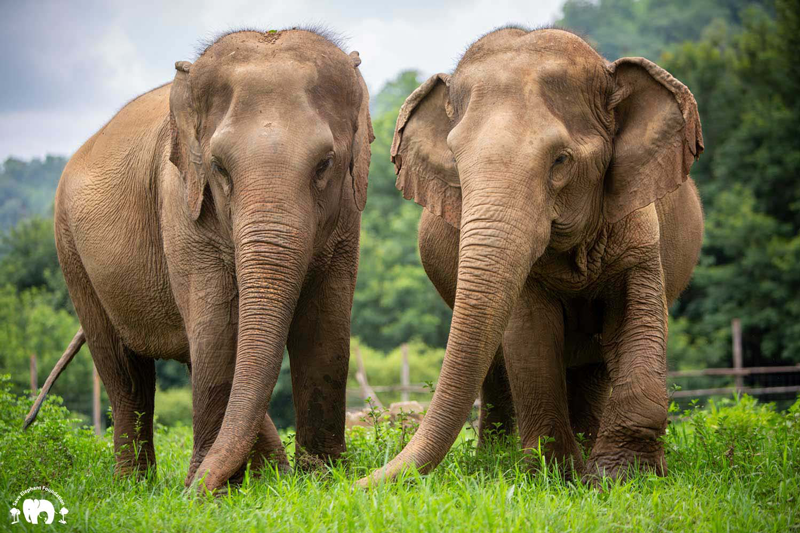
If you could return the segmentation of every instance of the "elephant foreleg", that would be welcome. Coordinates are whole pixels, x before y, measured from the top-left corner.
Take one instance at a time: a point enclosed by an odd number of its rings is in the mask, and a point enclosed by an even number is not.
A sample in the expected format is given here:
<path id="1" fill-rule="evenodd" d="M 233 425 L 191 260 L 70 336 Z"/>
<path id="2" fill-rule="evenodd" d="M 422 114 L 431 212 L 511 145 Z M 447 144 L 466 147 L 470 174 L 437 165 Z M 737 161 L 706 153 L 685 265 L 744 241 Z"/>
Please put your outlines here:
<path id="1" fill-rule="evenodd" d="M 193 285 L 198 288 L 192 293 L 191 307 L 194 311 L 192 321 L 186 326 L 190 342 L 192 389 L 193 393 L 193 430 L 194 436 L 193 451 L 188 474 L 185 482 L 187 486 L 191 484 L 198 468 L 211 448 L 220 430 L 228 403 L 235 369 L 237 328 L 237 299 L 228 297 L 221 293 L 226 284 L 207 281 Z M 288 461 L 279 436 L 267 414 L 253 448 L 253 471 L 263 465 L 265 458 L 275 461 L 281 469 L 288 469 Z M 241 470 L 230 478 L 235 483 L 242 475 L 247 465 L 243 464 Z"/>
<path id="2" fill-rule="evenodd" d="M 291 367 L 293 397 L 296 415 L 296 466 L 315 468 L 320 462 L 338 458 L 345 450 L 345 434 L 346 386 L 350 352 L 350 317 L 357 265 L 357 246 L 346 246 L 332 257 L 329 267 L 318 284 L 302 297 L 289 333 L 288 345 Z"/>
<path id="3" fill-rule="evenodd" d="M 503 339 L 504 354 L 514 400 L 515 410 L 523 450 L 541 449 L 546 459 L 557 462 L 569 477 L 572 468 L 578 469 L 582 468 L 582 456 L 570 426 L 563 354 L 564 340 L 564 328 L 563 311 L 561 303 L 533 287 L 528 286 L 524 290 L 514 309 Z"/>
<path id="4" fill-rule="evenodd" d="M 623 298 L 612 298 L 607 301 L 603 329 L 603 354 L 607 367 L 612 389 L 603 414 L 597 440 L 586 468 L 587 476 L 603 475 L 614 478 L 626 476 L 629 468 L 635 465 L 665 476 L 667 469 L 661 438 L 666 430 L 668 411 L 668 399 L 666 387 L 666 359 L 667 309 L 660 263 L 657 257 L 650 263 L 628 272 L 621 281 Z"/>

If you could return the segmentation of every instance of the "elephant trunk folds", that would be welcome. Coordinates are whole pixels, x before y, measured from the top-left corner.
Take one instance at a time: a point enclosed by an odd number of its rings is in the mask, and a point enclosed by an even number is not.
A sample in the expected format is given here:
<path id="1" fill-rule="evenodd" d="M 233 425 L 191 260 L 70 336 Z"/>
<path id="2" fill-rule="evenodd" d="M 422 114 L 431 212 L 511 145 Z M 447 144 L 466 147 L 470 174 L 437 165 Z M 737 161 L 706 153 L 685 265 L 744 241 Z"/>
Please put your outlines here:
<path id="1" fill-rule="evenodd" d="M 440 378 L 429 409 L 414 437 L 400 454 L 385 466 L 358 482 L 363 487 L 385 480 L 393 479 L 408 467 L 415 467 L 424 473 L 437 466 L 455 441 L 466 420 L 499 345 L 513 309 L 533 263 L 543 253 L 549 234 L 549 223 L 538 225 L 548 235 L 540 235 L 528 225 L 517 221 L 541 220 L 543 210 L 538 210 L 538 216 L 508 211 L 504 217 L 488 217 L 486 212 L 498 209 L 497 199 L 481 198 L 481 191 L 470 196 L 466 190 L 460 237 L 458 280 L 452 323 Z M 527 210 L 536 211 L 535 207 L 528 205 Z"/>
<path id="2" fill-rule="evenodd" d="M 277 381 L 289 329 L 311 254 L 309 232 L 300 222 L 275 209 L 262 209 L 260 214 L 252 212 L 240 219 L 258 221 L 234 226 L 234 238 L 236 245 L 236 271 L 239 290 L 239 317 L 236 364 L 230 397 L 219 434 L 208 454 L 198 469 L 194 482 L 202 482 L 207 490 L 214 490 L 222 486 L 248 458 L 266 414 L 272 391 Z"/>

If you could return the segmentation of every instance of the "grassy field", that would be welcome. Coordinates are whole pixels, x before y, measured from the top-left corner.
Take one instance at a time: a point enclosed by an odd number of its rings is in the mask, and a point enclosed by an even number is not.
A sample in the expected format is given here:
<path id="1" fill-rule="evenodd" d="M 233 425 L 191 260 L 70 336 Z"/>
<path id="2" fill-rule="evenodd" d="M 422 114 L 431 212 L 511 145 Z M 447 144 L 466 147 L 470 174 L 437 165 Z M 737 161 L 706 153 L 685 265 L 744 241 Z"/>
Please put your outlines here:
<path id="1" fill-rule="evenodd" d="M 467 429 L 444 463 L 429 476 L 410 475 L 405 482 L 382 486 L 369 492 L 351 489 L 355 479 L 385 461 L 409 436 L 398 427 L 359 428 L 349 434 L 347 463 L 317 472 L 280 475 L 268 471 L 258 479 L 249 475 L 239 489 L 216 499 L 186 495 L 183 486 L 192 444 L 190 428 L 157 428 L 158 476 L 143 480 L 112 478 L 113 456 L 110 434 L 99 440 L 87 429 L 76 429 L 57 400 L 48 402 L 32 429 L 23 434 L 19 429 L 30 400 L 9 394 L 7 382 L 0 382 L 0 503 L 4 508 L 0 531 L 33 531 L 48 528 L 60 531 L 236 531 L 427 531 L 438 532 L 471 531 L 800 531 L 800 400 L 790 410 L 780 413 L 749 398 L 727 400 L 685 412 L 670 426 L 666 440 L 670 473 L 665 479 L 643 475 L 625 483 L 607 485 L 602 491 L 563 481 L 558 474 L 545 468 L 533 474 L 515 446 L 501 444 L 488 451 L 476 451 L 471 431 Z M 22 490 L 44 484 L 60 495 L 69 511 L 62 525 L 56 520 L 49 526 L 27 524 L 22 516 L 15 525 L 8 511 Z M 532 462 L 542 464 L 534 451 Z"/>

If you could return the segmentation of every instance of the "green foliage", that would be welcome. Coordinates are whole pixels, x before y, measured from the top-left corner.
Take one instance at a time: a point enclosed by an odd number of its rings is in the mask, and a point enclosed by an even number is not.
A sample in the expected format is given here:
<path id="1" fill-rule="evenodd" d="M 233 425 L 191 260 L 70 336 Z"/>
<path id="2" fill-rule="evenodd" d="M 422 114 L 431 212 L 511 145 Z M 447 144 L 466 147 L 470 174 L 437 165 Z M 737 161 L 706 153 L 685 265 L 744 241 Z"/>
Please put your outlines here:
<path id="1" fill-rule="evenodd" d="M 70 471 L 88 464 L 94 464 L 101 468 L 113 465 L 113 447 L 110 442 L 97 440 L 90 429 L 77 429 L 76 424 L 81 422 L 62 405 L 62 399 L 56 395 L 50 395 L 42 406 L 36 422 L 23 433 L 22 423 L 32 404 L 30 398 L 13 394 L 14 384 L 8 374 L 0 375 L 0 492 L 14 494 L 31 486 L 46 485 Z"/>
<path id="2" fill-rule="evenodd" d="M 10 284 L 0 288 L 0 370 L 11 375 L 14 392 L 30 391 L 30 355 L 36 354 L 38 369 L 38 384 L 42 385 L 80 326 L 77 319 L 62 309 L 55 309 L 51 303 L 51 295 L 45 291 L 33 289 L 19 293 Z M 67 370 L 61 376 L 52 389 L 52 393 L 64 397 L 67 406 L 89 419 L 91 415 L 92 373 L 92 360 L 85 347 L 75 357 Z"/>
<path id="3" fill-rule="evenodd" d="M 286 428 L 293 427 L 295 423 L 295 415 L 292 392 L 292 384 L 288 353 L 285 353 L 282 363 L 277 383 L 272 393 L 269 408 L 269 415 L 278 428 Z"/>
<path id="4" fill-rule="evenodd" d="M 800 522 L 800 401 L 784 413 L 746 397 L 712 404 L 707 411 L 692 407 L 669 427 L 665 440 L 670 474 L 663 479 L 644 473 L 625 483 L 607 483 L 602 492 L 575 482 L 567 482 L 536 453 L 522 454 L 515 441 L 498 443 L 488 450 L 476 450 L 474 434 L 467 427 L 441 465 L 428 476 L 408 471 L 403 482 L 377 486 L 367 491 L 353 490 L 354 480 L 382 464 L 412 436 L 415 426 L 386 423 L 378 411 L 375 425 L 348 431 L 346 460 L 319 471 L 280 474 L 268 469 L 259 474 L 249 470 L 242 485 L 213 501 L 184 492 L 184 480 L 192 451 L 190 427 L 159 428 L 155 435 L 158 475 L 148 479 L 114 478 L 111 433 L 97 439 L 90 431 L 76 428 L 55 397 L 47 402 L 36 425 L 23 434 L 18 423 L 31 400 L 13 395 L 0 381 L 0 501 L 10 503 L 28 486 L 45 485 L 62 495 L 69 510 L 65 531 L 508 531 L 793 531 Z"/>
<path id="5" fill-rule="evenodd" d="M 158 386 L 165 391 L 177 387 L 186 387 L 190 386 L 190 376 L 186 365 L 177 361 L 171 360 L 161 359 L 156 361 L 156 370 Z"/>
<path id="6" fill-rule="evenodd" d="M 155 415 L 158 423 L 167 426 L 174 426 L 183 425 L 188 427 L 192 427 L 192 396 L 191 389 L 187 387 L 178 387 L 167 390 L 157 390 L 155 400 Z"/>
<path id="7" fill-rule="evenodd" d="M 72 310 L 72 306 L 58 260 L 55 244 L 53 222 L 52 218 L 43 218 L 36 216 L 22 221 L 0 236 L 0 279 L 2 283 L 13 284 L 19 292 L 33 288 L 46 289 L 52 296 L 51 301 L 56 308 Z"/>
<path id="8" fill-rule="evenodd" d="M 389 155 L 398 111 L 404 100 L 420 83 L 417 72 L 407 70 L 388 83 L 375 98 L 372 118 L 375 135 L 372 151 L 368 192 L 368 203 L 362 217 L 359 272 L 352 314 L 352 334 L 368 345 L 383 350 L 389 350 L 416 337 L 432 346 L 445 347 L 452 313 L 441 299 L 422 268 L 418 252 L 417 231 L 422 208 L 412 202 L 406 201 L 395 187 L 396 175 Z"/>
<path id="9" fill-rule="evenodd" d="M 775 412 L 773 404 L 761 404 L 746 395 L 738 399 L 722 399 L 719 403 L 710 402 L 707 410 L 700 410 L 696 404 L 683 412 L 684 422 L 670 427 L 666 440 L 670 468 L 701 476 L 718 477 L 732 484 L 747 482 L 753 498 L 764 506 L 780 505 L 779 501 L 794 498 L 788 494 L 797 493 L 800 470 L 800 399 L 784 413 Z"/>
<path id="10" fill-rule="evenodd" d="M 691 85 L 694 80 L 701 80 L 696 96 L 704 125 L 710 125 L 709 147 L 693 175 L 700 185 L 706 207 L 706 232 L 703 253 L 693 284 L 676 311 L 689 319 L 687 332 L 698 343 L 707 345 L 720 363 L 730 358 L 729 325 L 731 317 L 742 318 L 745 343 L 745 365 L 800 361 L 800 251 L 800 148 L 795 139 L 800 138 L 800 105 L 795 94 L 800 84 L 794 64 L 796 51 L 790 48 L 791 37 L 800 31 L 797 16 L 787 1 L 776 2 L 777 17 L 756 6 L 741 11 L 741 30 L 715 32 L 698 43 L 687 43 L 663 56 L 663 65 Z"/>
<path id="11" fill-rule="evenodd" d="M 358 369 L 355 359 L 354 352 L 357 346 L 360 351 L 370 386 L 390 386 L 399 384 L 401 379 L 402 357 L 402 346 L 386 352 L 382 352 L 366 346 L 357 339 L 352 339 L 351 344 L 351 363 L 349 371 L 348 387 L 358 390 L 359 386 L 355 376 Z M 444 348 L 431 347 L 419 341 L 413 341 L 408 344 L 409 375 L 411 383 L 418 383 L 437 382 L 445 352 Z M 401 399 L 401 393 L 380 392 L 379 399 L 386 405 Z M 349 407 L 360 408 L 364 407 L 361 398 L 350 398 Z M 429 401 L 432 391 L 427 391 L 415 398 L 413 393 L 411 399 L 416 399 L 423 401 Z"/>
<path id="12" fill-rule="evenodd" d="M 34 159 L 28 162 L 10 157 L 0 165 L 0 231 L 6 230 L 25 218 L 33 216 L 51 216 L 55 189 L 67 160 L 63 157 L 48 155 L 44 160 Z"/>
<path id="13" fill-rule="evenodd" d="M 643 56 L 655 61 L 669 45 L 699 39 L 705 30 L 720 20 L 735 26 L 739 24 L 742 10 L 751 5 L 770 5 L 770 0 L 680 0 L 676 1 L 654 0 L 567 0 L 562 8 L 563 16 L 558 24 L 587 36 L 590 42 L 595 45 L 604 56 L 612 60 L 627 56 Z"/>

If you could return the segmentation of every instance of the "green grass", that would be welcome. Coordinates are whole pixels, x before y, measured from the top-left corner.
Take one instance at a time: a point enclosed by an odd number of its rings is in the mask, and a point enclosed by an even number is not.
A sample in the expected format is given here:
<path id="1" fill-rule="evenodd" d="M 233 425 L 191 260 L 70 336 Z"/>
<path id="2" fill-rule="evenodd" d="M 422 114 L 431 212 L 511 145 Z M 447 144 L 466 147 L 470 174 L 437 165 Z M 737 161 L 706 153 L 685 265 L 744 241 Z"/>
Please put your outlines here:
<path id="1" fill-rule="evenodd" d="M 113 453 L 110 434 L 99 440 L 87 429 L 76 429 L 56 398 L 47 402 L 34 426 L 24 434 L 19 429 L 30 400 L 9 394 L 7 382 L 0 382 L 0 506 L 4 506 L 0 531 L 35 531 L 49 526 L 14 523 L 7 513 L 19 492 L 30 486 L 46 485 L 60 494 L 69 510 L 66 526 L 55 522 L 49 528 L 61 531 L 237 531 L 427 531 L 449 533 L 455 531 L 800 531 L 800 400 L 792 409 L 780 413 L 749 398 L 727 400 L 683 413 L 680 421 L 671 425 L 666 440 L 670 473 L 665 479 L 643 474 L 626 483 L 608 484 L 603 491 L 563 481 L 555 471 L 532 473 L 514 445 L 498 444 L 491 450 L 476 452 L 471 432 L 466 430 L 443 464 L 429 476 L 408 475 L 405 481 L 366 491 L 352 489 L 353 481 L 391 456 L 409 436 L 408 432 L 382 423 L 376 430 L 360 428 L 348 435 L 348 462 L 320 472 L 279 475 L 269 471 L 257 479 L 248 475 L 241 488 L 217 499 L 187 495 L 183 487 L 192 445 L 190 428 L 157 428 L 158 476 L 145 480 L 113 478 Z"/>

